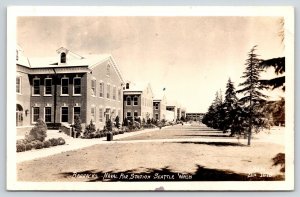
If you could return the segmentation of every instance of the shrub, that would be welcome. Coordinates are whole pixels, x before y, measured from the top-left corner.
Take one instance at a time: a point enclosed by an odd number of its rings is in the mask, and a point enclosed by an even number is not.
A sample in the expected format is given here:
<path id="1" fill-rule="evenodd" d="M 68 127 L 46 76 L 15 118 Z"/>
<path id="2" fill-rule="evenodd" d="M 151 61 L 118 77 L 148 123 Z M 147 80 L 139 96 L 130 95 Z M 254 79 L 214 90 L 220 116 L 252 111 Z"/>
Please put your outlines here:
<path id="1" fill-rule="evenodd" d="M 81 120 L 77 114 L 74 119 L 74 123 L 73 127 L 76 134 L 76 137 L 79 132 L 79 135 L 82 131 Z"/>
<path id="2" fill-rule="evenodd" d="M 44 145 L 43 142 L 39 141 L 38 141 L 35 148 L 38 149 L 42 149 Z"/>
<path id="3" fill-rule="evenodd" d="M 32 136 L 33 136 L 33 138 L 42 142 L 43 141 L 44 141 L 47 136 L 47 127 L 45 123 L 42 119 L 38 119 L 36 124 L 35 125 L 30 131 L 29 135 Z"/>
<path id="4" fill-rule="evenodd" d="M 48 140 L 51 142 L 51 146 L 57 146 L 58 144 L 58 140 L 56 138 L 52 138 Z"/>
<path id="5" fill-rule="evenodd" d="M 36 149 L 37 143 L 40 141 L 37 140 L 35 140 L 31 142 L 30 143 L 33 149 Z"/>
<path id="6" fill-rule="evenodd" d="M 56 140 L 58 140 L 58 145 L 64 145 L 66 143 L 64 139 L 61 137 L 60 137 Z"/>
<path id="7" fill-rule="evenodd" d="M 115 120 L 116 124 L 116 127 L 119 129 L 121 125 L 120 123 L 120 119 L 119 116 L 116 116 Z"/>
<path id="8" fill-rule="evenodd" d="M 92 120 L 91 120 L 89 125 L 86 126 L 85 131 L 83 134 L 83 138 L 90 139 L 95 135 L 91 135 L 94 134 L 96 131 L 95 125 L 94 125 Z"/>
<path id="9" fill-rule="evenodd" d="M 29 143 L 28 143 L 26 144 L 25 145 L 26 152 L 27 151 L 32 149 L 32 145 Z"/>
<path id="10" fill-rule="evenodd" d="M 36 140 L 34 136 L 32 135 L 25 135 L 25 138 L 28 143 L 32 142 L 32 141 Z"/>
<path id="11" fill-rule="evenodd" d="M 19 152 L 24 152 L 26 149 L 26 147 L 24 143 L 18 143 L 20 144 L 16 144 L 16 151 Z"/>
<path id="12" fill-rule="evenodd" d="M 51 142 L 48 140 L 46 141 L 44 141 L 43 146 L 45 148 L 49 148 L 51 146 Z"/>

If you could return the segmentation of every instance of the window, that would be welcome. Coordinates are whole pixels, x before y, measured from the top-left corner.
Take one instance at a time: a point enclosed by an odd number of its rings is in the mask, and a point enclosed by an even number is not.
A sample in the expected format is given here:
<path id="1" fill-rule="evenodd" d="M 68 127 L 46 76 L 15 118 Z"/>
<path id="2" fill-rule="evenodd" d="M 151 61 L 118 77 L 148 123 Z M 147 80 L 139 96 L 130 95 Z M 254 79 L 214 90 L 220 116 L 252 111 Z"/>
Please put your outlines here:
<path id="1" fill-rule="evenodd" d="M 133 100 L 133 105 L 137 106 L 138 104 L 138 97 L 134 97 Z"/>
<path id="2" fill-rule="evenodd" d="M 134 117 L 138 117 L 138 112 L 134 112 Z"/>
<path id="3" fill-rule="evenodd" d="M 39 118 L 39 107 L 33 107 L 33 122 L 37 122 L 37 121 Z"/>
<path id="4" fill-rule="evenodd" d="M 45 81 L 45 87 L 44 92 L 45 90 L 44 95 L 51 95 L 52 93 L 52 79 L 50 78 L 46 78 Z"/>
<path id="5" fill-rule="evenodd" d="M 159 104 L 157 103 L 153 104 L 155 105 L 155 109 L 158 110 L 159 106 Z"/>
<path id="6" fill-rule="evenodd" d="M 80 95 L 81 93 L 81 78 L 74 78 L 74 91 L 73 89 L 74 95 Z"/>
<path id="7" fill-rule="evenodd" d="M 107 97 L 109 100 L 110 96 L 110 86 L 111 85 L 107 84 Z"/>
<path id="8" fill-rule="evenodd" d="M 92 107 L 91 110 L 91 119 L 94 123 L 95 121 L 95 107 Z"/>
<path id="9" fill-rule="evenodd" d="M 102 81 L 100 84 L 100 89 L 99 87 L 100 91 L 99 89 L 99 95 L 100 97 L 104 97 L 104 84 Z"/>
<path id="10" fill-rule="evenodd" d="M 33 95 L 40 95 L 40 79 L 33 79 Z"/>
<path id="11" fill-rule="evenodd" d="M 118 100 L 121 101 L 121 89 L 118 89 Z"/>
<path id="12" fill-rule="evenodd" d="M 108 64 L 107 66 L 106 75 L 109 76 L 110 76 L 110 65 Z"/>
<path id="13" fill-rule="evenodd" d="M 126 83 L 126 89 L 129 89 L 129 83 Z"/>
<path id="14" fill-rule="evenodd" d="M 74 115 L 73 119 L 75 122 L 75 117 L 78 116 L 76 117 L 81 118 L 81 108 L 79 107 L 74 107 Z"/>
<path id="15" fill-rule="evenodd" d="M 66 53 L 62 52 L 64 53 L 61 53 L 61 58 L 60 56 L 61 60 L 60 58 L 61 62 L 60 60 L 61 63 L 66 63 Z"/>
<path id="16" fill-rule="evenodd" d="M 99 108 L 99 122 L 103 122 L 103 109 L 101 108 Z"/>
<path id="17" fill-rule="evenodd" d="M 45 122 L 51 122 L 51 107 L 45 107 Z"/>
<path id="18" fill-rule="evenodd" d="M 127 112 L 126 115 L 126 117 L 131 117 L 131 112 Z"/>
<path id="19" fill-rule="evenodd" d="M 61 94 L 64 95 L 68 95 L 69 93 L 68 89 L 69 91 L 69 79 L 67 78 L 62 78 L 61 81 Z"/>
<path id="20" fill-rule="evenodd" d="M 116 100 L 116 87 L 113 87 L 113 99 Z"/>
<path id="21" fill-rule="evenodd" d="M 16 78 L 16 93 L 21 93 L 21 77 L 19 76 L 17 77 Z"/>
<path id="22" fill-rule="evenodd" d="M 93 97 L 94 96 L 96 96 L 96 80 L 92 80 L 91 83 L 91 87 Z"/>
<path id="23" fill-rule="evenodd" d="M 61 122 L 68 122 L 68 107 L 62 107 L 61 110 Z"/>
<path id="24" fill-rule="evenodd" d="M 126 105 L 131 105 L 131 97 L 129 96 L 127 96 L 126 101 Z"/>
<path id="25" fill-rule="evenodd" d="M 155 119 L 157 119 L 158 121 L 159 117 L 158 113 L 157 112 L 155 115 Z"/>

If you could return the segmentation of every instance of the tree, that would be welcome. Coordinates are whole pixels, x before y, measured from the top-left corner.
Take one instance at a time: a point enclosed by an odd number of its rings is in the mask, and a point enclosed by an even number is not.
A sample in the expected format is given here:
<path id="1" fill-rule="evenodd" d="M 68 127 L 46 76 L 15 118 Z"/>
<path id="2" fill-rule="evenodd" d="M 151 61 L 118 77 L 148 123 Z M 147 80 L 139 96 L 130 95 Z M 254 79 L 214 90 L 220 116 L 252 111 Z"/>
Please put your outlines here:
<path id="1" fill-rule="evenodd" d="M 30 136 L 32 136 L 35 140 L 39 140 L 39 141 L 43 142 L 47 136 L 47 126 L 46 124 L 42 119 L 38 119 L 34 127 L 30 130 L 29 135 Z"/>
<path id="2" fill-rule="evenodd" d="M 77 114 L 74 118 L 74 125 L 73 126 L 75 133 L 81 133 L 82 131 L 81 121 L 78 115 Z"/>
<path id="3" fill-rule="evenodd" d="M 106 122 L 106 130 L 108 131 L 112 131 L 112 120 L 111 122 L 110 117 Z"/>
<path id="4" fill-rule="evenodd" d="M 257 46 L 254 46 L 248 54 L 248 58 L 245 64 L 247 69 L 243 73 L 244 75 L 240 78 L 245 78 L 245 81 L 238 85 L 244 87 L 236 92 L 239 93 L 243 93 L 244 96 L 239 100 L 242 104 L 247 113 L 248 125 L 247 123 L 248 131 L 248 145 L 250 145 L 251 143 L 252 128 L 257 132 L 264 126 L 263 115 L 260 110 L 261 110 L 260 106 L 265 100 L 266 96 L 260 92 L 264 87 L 260 82 L 260 73 L 262 70 L 260 66 L 260 61 L 257 54 L 255 52 Z"/>
<path id="5" fill-rule="evenodd" d="M 124 126 L 128 126 L 128 122 L 129 123 L 127 118 L 125 116 L 124 123 L 123 121 Z"/>
<path id="6" fill-rule="evenodd" d="M 116 126 L 119 130 L 120 126 L 119 115 L 118 117 L 117 115 L 115 119 L 116 125 Z"/>
<path id="7" fill-rule="evenodd" d="M 235 132 L 235 130 L 231 128 L 233 128 L 233 123 L 237 112 L 238 106 L 238 97 L 237 99 L 235 88 L 233 83 L 229 77 L 226 87 L 225 95 L 225 99 L 223 105 L 222 104 L 225 115 L 223 125 L 223 131 L 225 132 L 228 130 L 230 130 L 232 136 Z"/>

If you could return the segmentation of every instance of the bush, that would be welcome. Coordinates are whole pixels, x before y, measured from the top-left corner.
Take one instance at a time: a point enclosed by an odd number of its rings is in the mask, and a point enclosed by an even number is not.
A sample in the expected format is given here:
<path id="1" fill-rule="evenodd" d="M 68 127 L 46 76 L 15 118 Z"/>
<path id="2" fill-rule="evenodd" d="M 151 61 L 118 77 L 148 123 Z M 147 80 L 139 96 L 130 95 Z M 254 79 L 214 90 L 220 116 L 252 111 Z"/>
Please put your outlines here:
<path id="1" fill-rule="evenodd" d="M 24 143 L 18 143 L 20 144 L 16 144 L 16 151 L 19 152 L 24 152 L 26 149 L 26 147 Z"/>
<path id="2" fill-rule="evenodd" d="M 38 119 L 36 124 L 35 125 L 30 131 L 29 135 L 32 136 L 33 136 L 34 139 L 43 142 L 47 136 L 47 127 L 45 123 L 42 119 Z"/>
<path id="3" fill-rule="evenodd" d="M 32 149 L 32 145 L 29 143 L 28 143 L 26 144 L 25 145 L 26 152 L 27 151 Z"/>
<path id="4" fill-rule="evenodd" d="M 45 148 L 49 148 L 51 146 L 51 142 L 48 140 L 46 141 L 44 141 L 43 146 Z"/>
<path id="5" fill-rule="evenodd" d="M 35 148 L 38 149 L 42 149 L 44 145 L 43 142 L 39 141 L 38 141 Z"/>
<path id="6" fill-rule="evenodd" d="M 25 140 L 29 143 L 35 140 L 36 140 L 34 136 L 30 135 L 25 135 Z"/>
<path id="7" fill-rule="evenodd" d="M 33 149 L 36 149 L 37 143 L 40 141 L 37 140 L 35 140 L 31 142 L 30 143 Z"/>
<path id="8" fill-rule="evenodd" d="M 56 140 L 58 140 L 58 145 L 64 145 L 66 143 L 64 139 L 61 137 L 60 137 Z"/>
<path id="9" fill-rule="evenodd" d="M 57 146 L 58 144 L 58 140 L 56 138 L 52 138 L 48 140 L 51 142 L 51 146 Z"/>
<path id="10" fill-rule="evenodd" d="M 91 120 L 89 125 L 86 126 L 85 131 L 83 134 L 83 138 L 88 139 L 89 139 L 93 138 L 94 134 L 96 131 L 95 125 L 93 124 L 92 120 Z"/>

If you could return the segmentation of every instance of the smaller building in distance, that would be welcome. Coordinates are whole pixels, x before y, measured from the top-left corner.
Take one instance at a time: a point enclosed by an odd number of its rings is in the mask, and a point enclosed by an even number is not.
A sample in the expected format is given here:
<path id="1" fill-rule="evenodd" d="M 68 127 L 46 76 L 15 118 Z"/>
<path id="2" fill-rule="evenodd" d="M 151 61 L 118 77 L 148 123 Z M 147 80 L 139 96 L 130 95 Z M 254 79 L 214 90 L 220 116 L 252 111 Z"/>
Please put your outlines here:
<path id="1" fill-rule="evenodd" d="M 166 107 L 167 104 L 166 97 L 164 94 L 161 99 L 154 99 L 153 102 L 153 113 L 154 119 L 162 121 L 160 120 L 166 120 L 167 116 L 167 112 Z"/>
<path id="2" fill-rule="evenodd" d="M 186 120 L 189 121 L 202 121 L 202 119 L 204 115 L 204 113 L 186 113 Z"/>
<path id="3" fill-rule="evenodd" d="M 127 119 L 132 120 L 136 120 L 140 119 L 142 121 L 143 119 L 147 120 L 153 118 L 153 93 L 150 84 L 145 85 L 141 85 L 141 84 L 137 85 L 133 83 L 127 82 L 125 85 L 123 92 L 123 104 L 124 118 L 126 117 Z"/>

